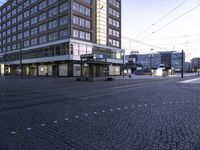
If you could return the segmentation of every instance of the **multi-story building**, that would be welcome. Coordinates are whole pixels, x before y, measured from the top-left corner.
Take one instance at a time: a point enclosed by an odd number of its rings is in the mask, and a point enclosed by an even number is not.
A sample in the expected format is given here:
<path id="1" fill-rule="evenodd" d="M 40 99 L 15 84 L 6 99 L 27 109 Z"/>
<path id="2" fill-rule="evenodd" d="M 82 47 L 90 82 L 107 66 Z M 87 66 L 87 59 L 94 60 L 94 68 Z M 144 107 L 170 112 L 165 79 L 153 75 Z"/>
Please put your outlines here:
<path id="1" fill-rule="evenodd" d="M 200 71 L 200 57 L 194 57 L 196 58 L 192 58 L 191 61 L 191 68 L 193 72 L 197 72 Z"/>
<path id="2" fill-rule="evenodd" d="M 104 76 L 105 74 L 118 75 L 121 73 L 120 67 L 123 62 L 123 56 L 124 52 L 121 48 L 121 0 L 9 0 L 0 7 L 0 58 L 1 74 L 6 74 L 15 75 L 22 71 L 24 75 L 45 76 L 78 76 L 83 75 L 87 76 L 92 73 L 93 76 Z"/>
<path id="3" fill-rule="evenodd" d="M 176 52 L 170 51 L 168 52 L 163 52 L 148 54 L 140 54 L 130 55 L 125 57 L 127 61 L 134 60 L 135 63 L 140 64 L 142 65 L 144 70 L 149 70 L 151 68 L 157 68 L 162 64 L 164 65 L 166 69 L 171 69 L 175 71 L 181 71 L 182 67 L 182 53 L 180 52 Z M 185 54 L 184 52 L 183 59 L 183 68 L 185 65 Z"/>

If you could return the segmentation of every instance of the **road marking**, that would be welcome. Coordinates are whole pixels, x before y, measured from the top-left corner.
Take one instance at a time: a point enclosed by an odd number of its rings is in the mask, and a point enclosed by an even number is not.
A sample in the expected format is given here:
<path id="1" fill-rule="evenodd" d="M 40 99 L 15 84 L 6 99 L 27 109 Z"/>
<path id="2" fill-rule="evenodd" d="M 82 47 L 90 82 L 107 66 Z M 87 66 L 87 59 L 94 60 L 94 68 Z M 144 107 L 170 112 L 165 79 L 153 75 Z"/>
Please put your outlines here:
<path id="1" fill-rule="evenodd" d="M 130 106 L 133 108 L 135 108 L 135 106 Z"/>
<path id="2" fill-rule="evenodd" d="M 94 112 L 94 114 L 97 114 L 97 112 Z"/>
<path id="3" fill-rule="evenodd" d="M 58 123 L 58 121 L 56 120 L 54 121 L 52 122 L 54 123 Z"/>
<path id="4" fill-rule="evenodd" d="M 147 104 L 145 104 L 145 107 L 147 107 Z"/>
<path id="5" fill-rule="evenodd" d="M 45 124 L 41 124 L 42 127 L 47 126 Z"/>
<path id="6" fill-rule="evenodd" d="M 75 118 L 79 118 L 79 116 L 75 116 Z"/>
<path id="7" fill-rule="evenodd" d="M 138 105 L 138 107 L 141 107 L 141 105 Z"/>
<path id="8" fill-rule="evenodd" d="M 70 119 L 66 118 L 64 119 L 67 121 Z"/>
<path id="9" fill-rule="evenodd" d="M 87 117 L 89 115 L 87 114 L 83 114 Z"/>
<path id="10" fill-rule="evenodd" d="M 123 107 L 126 109 L 127 109 L 127 107 Z"/>
<path id="11" fill-rule="evenodd" d="M 27 132 L 28 131 L 32 130 L 32 128 L 26 128 Z"/>
<path id="12" fill-rule="evenodd" d="M 117 108 L 119 110 L 122 108 Z"/>
<path id="13" fill-rule="evenodd" d="M 105 113 L 104 109 L 102 112 Z"/>
<path id="14" fill-rule="evenodd" d="M 200 78 L 196 78 L 194 79 L 186 80 L 178 82 L 179 83 L 197 83 L 195 84 L 200 83 L 199 80 L 200 82 Z M 199 82 L 194 82 L 197 81 Z"/>
<path id="15" fill-rule="evenodd" d="M 16 132 L 12 131 L 11 134 L 16 134 Z"/>
<path id="16" fill-rule="evenodd" d="M 113 110 L 114 109 L 110 109 L 111 113 Z"/>

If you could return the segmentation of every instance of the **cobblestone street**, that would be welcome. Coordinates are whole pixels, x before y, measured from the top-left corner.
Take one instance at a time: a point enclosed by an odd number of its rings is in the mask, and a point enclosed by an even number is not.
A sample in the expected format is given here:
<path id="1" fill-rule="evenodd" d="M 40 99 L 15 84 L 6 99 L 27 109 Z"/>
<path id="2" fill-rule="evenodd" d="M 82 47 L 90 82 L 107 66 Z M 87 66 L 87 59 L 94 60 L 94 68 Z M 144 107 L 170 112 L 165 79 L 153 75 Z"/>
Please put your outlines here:
<path id="1" fill-rule="evenodd" d="M 0 108 L 0 150 L 69 150 L 67 149 L 81 150 L 95 149 L 102 150 L 108 149 L 111 150 L 127 150 L 142 149 L 146 150 L 177 149 L 183 150 L 200 149 L 200 133 L 199 129 L 200 125 L 200 88 L 198 84 L 180 82 L 181 78 L 158 79 L 117 80 L 112 82 L 78 82 L 67 79 L 58 79 L 49 78 L 45 79 L 4 79 L 0 80 L 0 89 L 1 93 Z M 193 77 L 187 77 L 188 80 Z"/>

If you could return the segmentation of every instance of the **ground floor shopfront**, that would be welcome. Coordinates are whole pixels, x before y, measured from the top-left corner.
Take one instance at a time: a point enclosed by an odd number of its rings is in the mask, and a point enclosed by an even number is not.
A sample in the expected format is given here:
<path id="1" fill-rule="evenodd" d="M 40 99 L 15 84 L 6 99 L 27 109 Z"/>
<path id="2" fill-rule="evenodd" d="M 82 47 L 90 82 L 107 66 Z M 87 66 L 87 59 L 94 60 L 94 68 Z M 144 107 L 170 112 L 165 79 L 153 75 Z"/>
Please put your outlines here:
<path id="1" fill-rule="evenodd" d="M 36 46 L 24 48 L 20 50 L 10 51 L 0 54 L 0 71 L 1 76 L 7 75 L 14 76 L 18 75 L 31 76 L 37 76 L 70 77 L 78 77 L 82 76 L 87 77 L 91 76 L 94 77 L 102 77 L 110 75 L 120 75 L 122 71 L 124 50 L 117 48 L 95 44 L 95 43 L 86 42 L 73 39 L 69 39 L 67 40 L 63 40 Z"/>
<path id="2" fill-rule="evenodd" d="M 65 61 L 61 62 L 55 62 L 41 63 L 27 64 L 23 64 L 22 67 L 23 76 L 38 76 L 57 77 L 87 77 L 85 78 L 92 77 L 105 77 L 111 75 L 115 76 L 116 75 L 120 75 L 121 73 L 122 66 L 121 65 L 106 63 L 97 63 L 99 62 L 93 63 L 88 63 L 77 61 Z M 16 76 L 20 75 L 21 68 L 20 65 L 15 65 L 11 64 L 9 65 L 0 65 L 1 67 L 1 76 Z"/>

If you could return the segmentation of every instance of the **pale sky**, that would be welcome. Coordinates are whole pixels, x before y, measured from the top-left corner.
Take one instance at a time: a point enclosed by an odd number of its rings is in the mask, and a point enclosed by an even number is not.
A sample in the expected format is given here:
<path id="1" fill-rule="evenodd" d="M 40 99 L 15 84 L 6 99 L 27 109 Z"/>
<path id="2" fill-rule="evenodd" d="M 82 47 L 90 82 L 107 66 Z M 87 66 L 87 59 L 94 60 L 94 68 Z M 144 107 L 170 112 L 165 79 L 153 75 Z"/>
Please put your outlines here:
<path id="1" fill-rule="evenodd" d="M 194 57 L 200 57 L 200 23 L 199 19 L 200 13 L 200 0 L 121 0 L 122 2 L 122 46 L 126 51 L 128 55 L 132 49 L 143 53 L 147 53 L 152 48 L 154 52 L 166 50 L 175 50 L 180 51 L 183 49 L 186 53 L 186 59 L 188 60 Z M 199 4 L 199 6 L 184 16 L 178 19 L 174 22 L 168 25 L 160 30 L 156 32 L 155 31 L 182 15 Z M 165 16 L 171 11 L 178 6 L 184 2 L 185 3 L 179 7 L 173 12 L 162 20 L 153 26 L 152 25 L 161 18 Z M 151 28 L 142 34 L 141 33 L 149 27 Z M 4 0 L 0 0 L 2 2 Z M 136 35 L 140 34 L 140 36 Z"/>
<path id="2" fill-rule="evenodd" d="M 154 49 L 154 52 L 158 51 L 167 50 L 175 50 L 180 51 L 183 49 L 186 53 L 186 59 L 187 61 L 193 57 L 200 57 L 200 22 L 199 18 L 200 14 L 200 0 L 147 0 L 122 0 L 122 30 L 123 48 L 127 50 L 126 53 L 128 54 L 132 49 L 143 53 L 145 52 L 149 52 L 150 49 Z M 162 26 L 166 25 L 173 20 L 182 15 L 197 5 L 199 6 L 186 15 L 165 27 Z M 181 7 L 179 7 L 173 12 L 161 21 L 153 26 L 151 25 L 163 17 L 175 8 L 182 3 Z M 149 27 L 151 28 L 144 33 L 140 34 Z M 161 26 L 163 28 L 153 34 L 153 32 L 159 29 Z M 135 42 L 135 41 L 131 39 L 140 40 Z M 145 43 L 145 45 L 137 43 Z M 137 37 L 138 33 L 141 35 Z M 160 46 L 163 49 L 159 49 Z M 182 2 L 187 1 L 184 3 Z"/>

